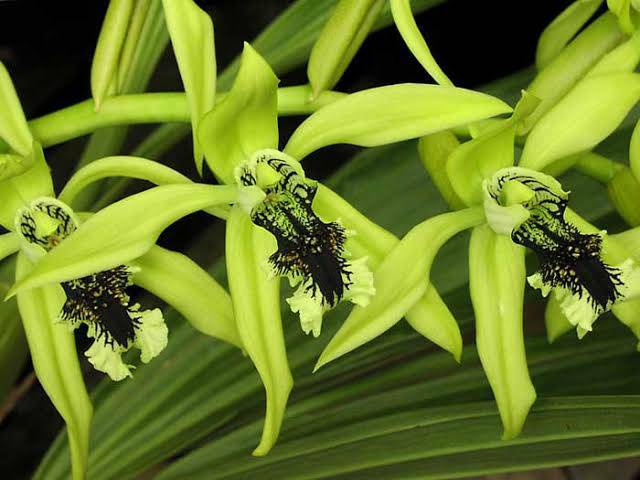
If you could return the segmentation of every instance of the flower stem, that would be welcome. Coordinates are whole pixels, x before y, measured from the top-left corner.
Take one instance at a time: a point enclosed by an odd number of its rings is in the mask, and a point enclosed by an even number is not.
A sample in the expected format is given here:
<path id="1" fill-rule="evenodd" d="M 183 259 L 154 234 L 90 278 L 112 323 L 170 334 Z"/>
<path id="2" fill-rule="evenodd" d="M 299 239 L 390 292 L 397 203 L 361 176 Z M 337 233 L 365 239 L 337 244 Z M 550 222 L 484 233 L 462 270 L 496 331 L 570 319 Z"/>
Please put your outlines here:
<path id="1" fill-rule="evenodd" d="M 115 96 L 105 99 L 99 111 L 95 112 L 93 100 L 87 100 L 30 121 L 29 126 L 34 136 L 45 147 L 61 143 L 90 133 L 100 128 L 120 125 L 153 123 L 190 122 L 190 113 L 184 92 L 162 92 Z M 310 113 L 344 96 L 342 93 L 331 91 L 324 92 L 314 100 L 310 100 L 311 91 L 308 85 L 280 88 L 278 92 L 279 113 L 283 115 L 297 115 Z M 222 100 L 226 94 L 218 93 L 216 101 Z"/>

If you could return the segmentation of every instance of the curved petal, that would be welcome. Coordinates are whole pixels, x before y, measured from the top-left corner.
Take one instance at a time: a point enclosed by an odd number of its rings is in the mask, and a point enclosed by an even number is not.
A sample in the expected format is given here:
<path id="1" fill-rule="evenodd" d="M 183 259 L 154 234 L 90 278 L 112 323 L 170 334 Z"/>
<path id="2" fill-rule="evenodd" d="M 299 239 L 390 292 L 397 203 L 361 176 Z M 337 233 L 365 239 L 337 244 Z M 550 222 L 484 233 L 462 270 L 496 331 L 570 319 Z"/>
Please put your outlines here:
<path id="1" fill-rule="evenodd" d="M 152 293 L 176 309 L 195 328 L 205 334 L 228 342 L 242 348 L 233 313 L 233 308 L 230 296 L 210 275 L 185 255 L 162 248 L 154 245 L 147 253 L 134 261 L 132 265 L 139 268 L 133 274 L 133 282 Z"/>
<path id="2" fill-rule="evenodd" d="M 325 146 L 343 143 L 365 146 L 375 146 L 418 137 L 460 125 L 464 125 L 511 111 L 509 106 L 497 98 L 484 94 L 459 88 L 421 84 L 398 84 L 359 91 L 336 101 L 320 109 L 305 120 L 291 136 L 284 151 L 296 159 L 301 160 L 312 152 Z"/>
<path id="3" fill-rule="evenodd" d="M 198 184 L 159 186 L 131 196 L 113 204 L 98 212 L 81 225 L 72 235 L 42 258 L 30 274 L 21 279 L 10 291 L 9 296 L 22 289 L 31 288 L 49 283 L 66 281 L 125 264 L 147 252 L 155 243 L 161 232 L 173 222 L 193 212 L 215 205 L 222 205 L 234 203 L 237 197 L 237 188 L 230 186 L 217 186 Z"/>
<path id="4" fill-rule="evenodd" d="M 278 437 L 289 394 L 293 385 L 293 381 L 288 364 L 280 314 L 279 288 L 280 282 L 278 277 L 269 278 L 262 265 L 270 253 L 275 250 L 275 239 L 265 231 L 254 225 L 247 214 L 238 207 L 234 207 L 227 222 L 226 249 L 227 268 L 236 322 L 243 347 L 253 362 L 262 380 L 266 393 L 266 415 L 261 441 L 252 454 L 259 456 L 266 455 L 274 445 Z"/>
<path id="5" fill-rule="evenodd" d="M 415 21 L 411 8 L 411 4 L 410 0 L 390 0 L 390 6 L 395 25 L 407 46 L 414 56 L 427 72 L 438 84 L 443 85 L 454 86 L 451 81 L 438 65 L 431 52 Z"/>
<path id="6" fill-rule="evenodd" d="M 435 255 L 445 242 L 458 233 L 481 223 L 484 219 L 482 208 L 471 208 L 436 216 L 416 226 L 399 242 L 374 271 L 376 293 L 366 307 L 355 306 L 339 330 L 325 348 L 317 362 L 315 370 L 329 362 L 351 351 L 385 332 L 401 319 L 427 291 L 429 272 Z"/>
<path id="7" fill-rule="evenodd" d="M 72 461 L 73 480 L 85 479 L 89 444 L 89 433 L 92 414 L 92 406 L 85 386 L 77 356 L 73 333 L 64 325 L 56 322 L 64 300 L 64 294 L 59 285 L 51 285 L 19 293 L 17 297 L 18 306 L 24 329 L 28 342 L 35 371 L 41 384 L 67 425 Z M 23 254 L 19 254 L 16 269 L 16 279 L 22 278 L 31 271 L 32 265 Z"/>
<path id="8" fill-rule="evenodd" d="M 169 33 L 190 109 L 192 129 L 194 157 L 197 170 L 202 176 L 203 152 L 197 136 L 198 125 L 203 116 L 213 108 L 215 100 L 216 86 L 216 66 L 213 23 L 208 14 L 199 8 L 193 0 L 163 0 L 163 7 Z"/>
<path id="9" fill-rule="evenodd" d="M 10 76 L 4 65 L 0 61 L 0 103 L 3 107 L 0 117 L 0 137 L 10 145 L 12 149 L 22 156 L 27 156 L 31 153 L 33 142 L 33 138 L 28 126 L 25 116 Z"/>
<path id="10" fill-rule="evenodd" d="M 503 439 L 511 439 L 519 434 L 530 409 L 536 398 L 536 393 L 531 381 L 527 365 L 522 324 L 525 277 L 524 248 L 513 243 L 508 236 L 497 235 L 488 225 L 474 228 L 471 237 L 469 251 L 469 286 L 476 319 L 476 338 L 478 353 L 496 400 L 504 428 Z"/>
<path id="11" fill-rule="evenodd" d="M 314 208 L 323 218 L 333 221 L 340 221 L 348 230 L 356 233 L 348 239 L 347 248 L 356 257 L 367 257 L 367 262 L 370 268 L 376 269 L 384 259 L 400 241 L 392 234 L 376 224 L 363 215 L 338 195 L 322 184 L 318 184 L 318 192 L 314 201 Z M 435 344 L 449 352 L 459 361 L 462 351 L 462 338 L 457 322 L 433 286 L 429 285 L 429 278 L 423 278 L 425 293 L 405 314 L 406 321 L 417 331 Z M 374 276 L 374 287 L 376 281 Z"/>
<path id="12" fill-rule="evenodd" d="M 249 159 L 254 152 L 261 149 L 278 147 L 277 96 L 278 79 L 264 59 L 247 43 L 245 43 L 239 71 L 231 89 L 224 99 L 201 120 L 197 134 L 199 142 L 203 149 L 207 163 L 215 175 L 226 183 L 232 183 L 234 170 L 237 165 Z"/>

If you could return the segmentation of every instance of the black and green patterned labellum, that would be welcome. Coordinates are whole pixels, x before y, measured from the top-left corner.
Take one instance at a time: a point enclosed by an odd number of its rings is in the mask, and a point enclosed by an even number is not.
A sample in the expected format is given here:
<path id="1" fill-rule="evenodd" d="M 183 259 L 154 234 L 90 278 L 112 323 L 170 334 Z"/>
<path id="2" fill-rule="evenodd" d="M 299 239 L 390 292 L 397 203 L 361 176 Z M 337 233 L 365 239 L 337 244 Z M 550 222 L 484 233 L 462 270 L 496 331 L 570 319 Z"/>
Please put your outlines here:
<path id="1" fill-rule="evenodd" d="M 502 186 L 506 181 L 516 180 L 535 192 L 533 198 L 524 205 L 530 213 L 530 217 L 512 231 L 511 237 L 514 242 L 531 249 L 536 253 L 540 263 L 540 273 L 543 283 L 552 287 L 563 287 L 581 299 L 586 296 L 594 311 L 599 314 L 609 309 L 613 303 L 622 298 L 622 288 L 621 271 L 604 263 L 602 259 L 602 237 L 598 234 L 583 234 L 573 225 L 565 220 L 564 216 L 567 206 L 567 199 L 537 179 L 521 175 L 506 175 L 498 179 L 498 186 Z"/>
<path id="2" fill-rule="evenodd" d="M 126 288 L 131 285 L 131 272 L 126 266 L 121 266 L 70 281 L 62 283 L 67 299 L 62 309 L 61 318 L 74 322 L 84 322 L 93 327 L 96 340 L 104 339 L 104 343 L 114 348 L 119 347 L 126 349 L 135 338 L 135 328 L 137 324 L 137 314 L 129 305 L 129 297 L 126 293 Z"/>
<path id="3" fill-rule="evenodd" d="M 351 272 L 343 256 L 346 237 L 345 229 L 337 222 L 324 223 L 313 211 L 312 205 L 317 189 L 316 185 L 303 179 L 296 170 L 283 160 L 274 158 L 260 159 L 281 176 L 280 180 L 264 189 L 266 196 L 264 200 L 251 211 L 252 222 L 270 232 L 277 239 L 278 249 L 268 260 L 278 274 L 294 277 L 301 277 L 307 282 L 306 291 L 312 297 L 320 295 L 324 304 L 332 307 L 341 300 L 346 290 L 351 284 Z M 257 183 L 254 173 L 245 169 L 240 176 L 240 180 L 243 185 L 253 185 Z"/>

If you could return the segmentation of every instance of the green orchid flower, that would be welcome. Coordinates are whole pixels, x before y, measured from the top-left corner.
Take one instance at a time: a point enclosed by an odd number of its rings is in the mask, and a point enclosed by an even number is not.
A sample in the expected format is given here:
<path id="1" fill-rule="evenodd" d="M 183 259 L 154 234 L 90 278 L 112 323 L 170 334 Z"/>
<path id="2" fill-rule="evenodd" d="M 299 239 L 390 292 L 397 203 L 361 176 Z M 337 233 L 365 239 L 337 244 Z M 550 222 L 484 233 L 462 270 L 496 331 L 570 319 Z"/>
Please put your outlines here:
<path id="1" fill-rule="evenodd" d="M 462 89 L 414 84 L 396 85 L 363 91 L 337 99 L 312 115 L 294 132 L 283 150 L 278 150 L 277 97 L 277 79 L 268 64 L 246 43 L 239 70 L 232 89 L 200 122 L 197 139 L 203 147 L 206 163 L 220 182 L 238 185 L 241 191 L 239 200 L 227 218 L 226 260 L 236 321 L 245 351 L 253 361 L 264 383 L 267 396 L 267 410 L 262 439 L 253 454 L 265 455 L 276 441 L 292 381 L 287 361 L 279 309 L 279 276 L 288 278 L 295 291 L 287 301 L 289 308 L 299 315 L 303 330 L 316 336 L 320 334 L 323 314 L 343 300 L 365 307 L 373 298 L 377 287 L 370 265 L 381 261 L 380 242 L 394 242 L 394 237 L 369 221 L 342 199 L 328 200 L 334 194 L 320 184 L 307 178 L 299 162 L 316 149 L 338 143 L 372 146 L 411 138 L 507 112 L 507 105 L 491 97 Z M 417 297 L 427 296 L 428 300 L 414 316 L 416 328 L 434 337 L 458 356 L 461 343 L 459 331 L 451 327 L 450 314 L 437 294 L 425 288 Z M 446 321 L 446 334 L 438 327 L 426 326 L 427 320 L 416 315 L 435 311 Z"/>
<path id="2" fill-rule="evenodd" d="M 4 258 L 17 253 L 16 283 L 7 296 L 16 295 L 20 314 L 31 352 L 35 371 L 42 385 L 67 424 L 71 447 L 74 478 L 83 478 L 86 466 L 92 407 L 83 381 L 72 331 L 84 323 L 87 327 L 87 336 L 94 340 L 85 355 L 93 366 L 116 381 L 131 376 L 131 368 L 121 355 L 134 347 L 140 351 L 140 361 L 147 363 L 162 352 L 168 342 L 168 332 L 160 309 L 145 310 L 130 300 L 126 288 L 133 284 L 141 286 L 176 308 L 198 330 L 237 345 L 241 345 L 235 324 L 229 296 L 207 273 L 184 255 L 166 250 L 154 245 L 159 233 L 170 224 L 188 213 L 203 209 L 220 213 L 238 198 L 237 188 L 194 184 L 177 172 L 148 160 L 129 157 L 116 157 L 99 160 L 78 171 L 57 199 L 54 194 L 49 170 L 39 145 L 34 143 L 32 167 L 19 175 L 3 180 L 0 222 L 9 232 L 0 236 L 0 256 Z M 129 175 L 165 185 L 129 197 L 93 214 L 75 212 L 70 206 L 83 188 L 100 179 L 119 175 Z"/>
<path id="3" fill-rule="evenodd" d="M 514 243 L 527 247 L 535 253 L 539 261 L 539 270 L 527 279 L 532 287 L 540 290 L 545 297 L 552 292 L 561 310 L 572 325 L 576 326 L 580 338 L 593 329 L 592 325 L 599 316 L 625 300 L 630 300 L 637 296 L 640 288 L 640 268 L 631 256 L 616 264 L 608 264 L 603 249 L 603 240 L 607 232 L 581 231 L 574 222 L 567 220 L 568 193 L 564 191 L 556 180 L 541 173 L 521 168 L 511 168 L 498 171 L 492 180 L 485 182 L 485 206 L 489 223 L 497 233 L 509 234 Z M 501 198 L 518 196 L 521 201 L 508 206 L 501 205 Z"/>

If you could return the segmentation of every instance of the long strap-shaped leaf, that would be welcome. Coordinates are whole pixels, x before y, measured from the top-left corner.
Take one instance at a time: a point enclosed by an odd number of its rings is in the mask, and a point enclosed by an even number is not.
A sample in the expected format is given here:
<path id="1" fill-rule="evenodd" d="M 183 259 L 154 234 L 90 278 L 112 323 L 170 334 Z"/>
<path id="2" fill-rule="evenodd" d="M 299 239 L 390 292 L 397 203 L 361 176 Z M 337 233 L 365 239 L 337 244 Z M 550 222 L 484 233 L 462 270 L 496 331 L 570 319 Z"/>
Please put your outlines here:
<path id="1" fill-rule="evenodd" d="M 89 432 L 92 414 L 92 406 L 85 386 L 77 356 L 73 333 L 63 324 L 57 321 L 64 299 L 64 293 L 58 285 L 51 285 L 20 293 L 17 297 L 18 306 L 24 329 L 28 341 L 35 372 L 40 382 L 58 411 L 67 424 L 71 453 L 73 480 L 85 479 L 89 444 Z M 33 267 L 24 255 L 19 253 L 15 276 L 19 279 L 27 275 Z"/>

